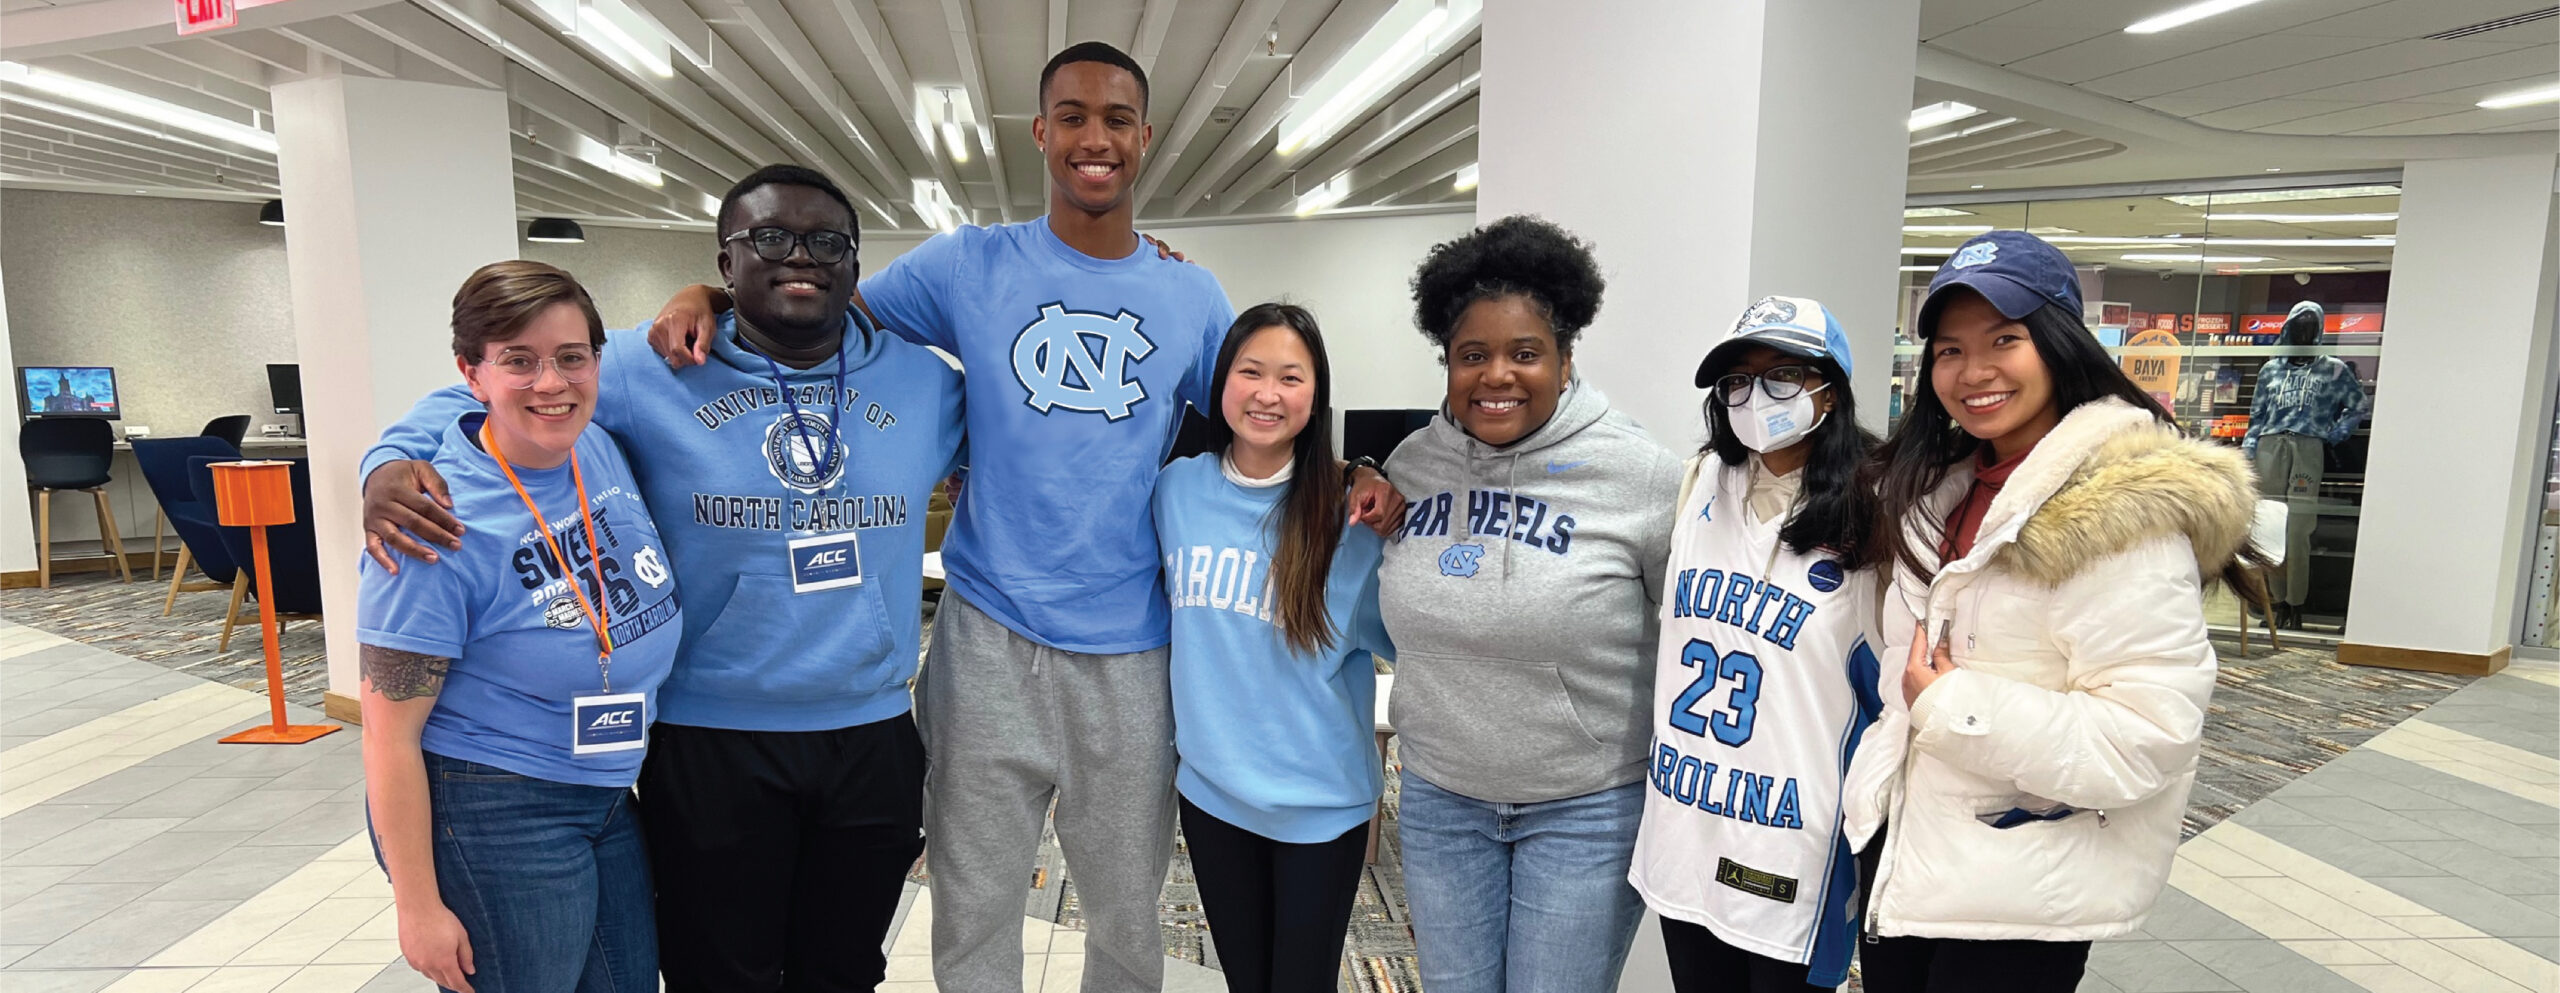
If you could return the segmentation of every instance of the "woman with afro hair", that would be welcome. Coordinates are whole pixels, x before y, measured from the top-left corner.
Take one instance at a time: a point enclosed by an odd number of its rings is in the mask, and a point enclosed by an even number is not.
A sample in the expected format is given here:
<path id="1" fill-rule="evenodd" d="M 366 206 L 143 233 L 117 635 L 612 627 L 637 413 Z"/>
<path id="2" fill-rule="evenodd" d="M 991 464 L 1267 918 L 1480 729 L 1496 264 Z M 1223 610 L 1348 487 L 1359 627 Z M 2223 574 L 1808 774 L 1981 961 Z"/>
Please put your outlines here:
<path id="1" fill-rule="evenodd" d="M 1382 618 L 1399 651 L 1390 717 L 1401 739 L 1399 838 L 1423 985 L 1434 993 L 1563 992 L 1613 990 L 1644 908 L 1626 879 L 1643 803 L 1656 614 L 1681 472 L 1680 461 L 1574 372 L 1573 349 L 1598 312 L 1604 282 L 1588 245 L 1544 219 L 1514 215 L 1431 249 L 1412 282 L 1417 322 L 1448 370 L 1441 414 L 1398 446 L 1389 463 L 1392 480 L 1410 502 L 1400 539 L 1386 546 L 1379 576 Z"/>

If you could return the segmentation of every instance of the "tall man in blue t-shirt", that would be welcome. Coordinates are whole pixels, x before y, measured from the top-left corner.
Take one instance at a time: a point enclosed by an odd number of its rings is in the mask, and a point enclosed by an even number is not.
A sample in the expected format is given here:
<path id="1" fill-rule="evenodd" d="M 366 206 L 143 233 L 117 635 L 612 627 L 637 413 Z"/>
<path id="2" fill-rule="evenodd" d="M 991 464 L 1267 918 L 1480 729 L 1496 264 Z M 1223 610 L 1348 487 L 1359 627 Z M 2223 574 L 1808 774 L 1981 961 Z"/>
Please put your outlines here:
<path id="1" fill-rule="evenodd" d="M 1149 137 L 1145 72 L 1119 49 L 1091 41 L 1059 52 L 1041 73 L 1041 113 L 1032 126 L 1050 178 L 1049 214 L 1030 223 L 965 228 L 935 237 L 863 282 L 857 301 L 886 328 L 959 356 L 968 376 L 971 463 L 943 556 L 950 584 L 916 696 L 933 766 L 927 786 L 936 981 L 960 993 L 1020 991 L 1023 889 L 1053 797 L 1057 832 L 1087 922 L 1085 993 L 1159 989 L 1163 946 L 1155 913 L 1175 825 L 1168 607 L 1160 591 L 1150 493 L 1187 403 L 1206 408 L 1216 355 L 1234 311 L 1208 271 L 1161 257 L 1135 233 L 1133 191 Z M 698 325 L 717 299 L 680 295 L 653 330 L 653 344 L 675 364 L 699 361 Z"/>
<path id="2" fill-rule="evenodd" d="M 766 166 L 729 191 L 718 216 L 720 269 L 739 305 L 704 342 L 709 361 L 677 371 L 652 357 L 639 330 L 609 336 L 595 421 L 622 444 L 690 603 L 640 779 L 641 813 L 656 881 L 662 975 L 675 993 L 872 990 L 884 977 L 883 939 L 920 848 L 926 756 L 906 688 L 917 667 L 925 508 L 934 486 L 953 470 L 962 435 L 960 375 L 923 347 L 876 331 L 848 307 L 857 269 L 857 217 L 843 193 L 821 175 L 795 166 Z M 416 459 L 434 456 L 438 428 L 472 399 L 450 390 L 430 395 L 367 456 L 367 539 L 386 568 L 394 564 L 380 544 L 428 557 L 401 529 L 438 541 L 457 526 L 422 490 L 442 493 L 444 483 Z"/>

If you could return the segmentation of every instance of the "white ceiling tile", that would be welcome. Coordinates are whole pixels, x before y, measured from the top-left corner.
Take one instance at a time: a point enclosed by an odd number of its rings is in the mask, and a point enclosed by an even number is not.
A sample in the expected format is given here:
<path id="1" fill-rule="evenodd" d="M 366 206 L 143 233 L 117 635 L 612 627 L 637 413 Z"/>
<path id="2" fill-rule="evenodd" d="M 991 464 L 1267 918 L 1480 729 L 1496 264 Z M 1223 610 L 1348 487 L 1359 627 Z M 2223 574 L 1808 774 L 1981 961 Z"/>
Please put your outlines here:
<path id="1" fill-rule="evenodd" d="M 2261 101 L 2193 117 L 2196 123 L 2229 130 L 2251 130 L 2287 121 L 2353 109 L 2362 105 L 2351 102 L 2316 100 L 2280 99 Z"/>
<path id="2" fill-rule="evenodd" d="M 2511 126 L 2537 116 L 2526 108 L 2505 111 L 2476 109 L 2443 116 L 2357 130 L 2351 133 L 2356 135 L 2395 136 L 2472 133 L 2486 128 Z M 2538 109 L 2542 120 L 2551 120 L 2552 107 L 2546 105 Z"/>
<path id="3" fill-rule="evenodd" d="M 2290 120 L 2251 129 L 2263 133 L 2305 135 L 2336 135 L 2367 128 L 2423 120 L 2461 111 L 2439 104 L 2380 103 L 2359 105 L 2349 109 Z"/>
<path id="4" fill-rule="evenodd" d="M 2037 0 L 1925 0 L 1920 10 L 1920 38 L 1925 41 L 1947 32 L 1963 28 L 2034 3 Z"/>
<path id="5" fill-rule="evenodd" d="M 2301 19 L 2295 29 L 2301 33 L 2386 39 L 2411 39 L 2529 11 L 2537 6 L 2529 0 L 2390 0 L 2322 19 Z M 2550 39 L 2550 21 L 2540 22 L 2540 40 Z"/>
<path id="6" fill-rule="evenodd" d="M 2011 63 L 2008 68 L 2055 81 L 2076 84 L 2228 45 L 2237 38 L 2206 33 L 2142 35 L 2112 33 Z"/>
<path id="7" fill-rule="evenodd" d="M 2376 47 L 2381 44 L 2370 39 L 2268 35 L 2253 38 L 2083 83 L 2083 88 L 2121 99 L 2144 99 L 2168 94 L 2214 96 L 2210 89 L 2197 89 L 2209 84 Z M 2231 96 L 2221 106 L 2229 106 L 2256 98 L 2251 96 Z"/>
<path id="8" fill-rule="evenodd" d="M 2456 42 L 2413 40 L 2396 42 L 2211 84 L 2221 93 L 2263 99 L 2299 96 L 2312 99 L 2330 87 L 2416 70 L 2477 54 L 2479 50 Z"/>
<path id="9" fill-rule="evenodd" d="M 2156 97 L 2139 101 L 2142 106 L 2178 117 L 2187 117 L 2227 109 L 2236 105 L 2232 100 L 2214 96 L 2208 91 L 2197 95 Z"/>
<path id="10" fill-rule="evenodd" d="M 2075 44 L 2088 38 L 2092 32 L 2076 29 L 2008 26 L 1994 20 L 1933 38 L 1929 43 L 1980 61 L 2002 65 Z"/>
<path id="11" fill-rule="evenodd" d="M 2442 102 L 2471 103 L 2501 90 L 2496 84 L 2521 79 L 2550 78 L 2560 66 L 2560 45 L 2548 45 L 2537 48 L 2506 52 L 2328 88 L 2320 94 L 2321 98 L 2375 102 L 2397 101 L 2434 94 L 2447 95 Z"/>

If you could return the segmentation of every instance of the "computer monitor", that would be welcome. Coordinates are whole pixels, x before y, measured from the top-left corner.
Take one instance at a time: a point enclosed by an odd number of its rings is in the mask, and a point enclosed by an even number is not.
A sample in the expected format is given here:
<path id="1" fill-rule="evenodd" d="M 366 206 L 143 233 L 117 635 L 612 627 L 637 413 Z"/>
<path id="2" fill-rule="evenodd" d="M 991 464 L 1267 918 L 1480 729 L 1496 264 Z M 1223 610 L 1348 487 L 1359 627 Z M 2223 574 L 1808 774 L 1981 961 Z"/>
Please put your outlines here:
<path id="1" fill-rule="evenodd" d="M 116 419 L 121 417 L 120 395 L 117 391 L 114 370 L 108 367 L 62 366 L 19 366 L 18 391 L 22 412 L 29 417 L 74 417 Z"/>
<path id="2" fill-rule="evenodd" d="M 303 400 L 297 364 L 268 364 L 267 371 L 274 411 L 278 414 L 298 414 L 302 412 Z"/>
<path id="3" fill-rule="evenodd" d="M 1384 461 L 1407 436 L 1429 424 L 1437 412 L 1429 409 L 1354 409 L 1344 411 L 1341 455 L 1345 460 L 1365 456 Z"/>

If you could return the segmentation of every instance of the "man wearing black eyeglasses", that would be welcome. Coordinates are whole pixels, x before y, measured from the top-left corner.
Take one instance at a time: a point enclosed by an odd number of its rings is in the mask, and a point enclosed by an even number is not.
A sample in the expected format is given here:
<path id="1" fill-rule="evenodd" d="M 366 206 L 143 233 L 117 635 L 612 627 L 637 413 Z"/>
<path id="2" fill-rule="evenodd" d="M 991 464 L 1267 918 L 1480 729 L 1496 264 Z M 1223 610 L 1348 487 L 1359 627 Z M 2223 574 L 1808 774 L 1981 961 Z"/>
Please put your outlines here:
<path id="1" fill-rule="evenodd" d="M 596 420 L 622 443 L 692 601 L 640 777 L 641 813 L 655 872 L 661 968 L 669 991 L 869 990 L 884 979 L 883 941 L 907 874 L 921 850 L 925 757 L 906 686 L 917 670 L 925 508 L 936 483 L 953 472 L 962 434 L 960 375 L 923 347 L 878 331 L 849 303 L 857 277 L 857 219 L 845 196 L 824 177 L 800 167 L 767 166 L 732 188 L 719 211 L 719 270 L 734 302 L 701 364 L 675 371 L 649 353 L 645 328 L 609 335 Z M 469 396 L 447 389 L 425 399 L 366 459 L 368 552 L 393 569 L 392 551 L 428 559 L 461 528 L 442 504 L 443 484 L 425 464 L 435 444 L 419 425 L 449 422 Z"/>

